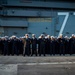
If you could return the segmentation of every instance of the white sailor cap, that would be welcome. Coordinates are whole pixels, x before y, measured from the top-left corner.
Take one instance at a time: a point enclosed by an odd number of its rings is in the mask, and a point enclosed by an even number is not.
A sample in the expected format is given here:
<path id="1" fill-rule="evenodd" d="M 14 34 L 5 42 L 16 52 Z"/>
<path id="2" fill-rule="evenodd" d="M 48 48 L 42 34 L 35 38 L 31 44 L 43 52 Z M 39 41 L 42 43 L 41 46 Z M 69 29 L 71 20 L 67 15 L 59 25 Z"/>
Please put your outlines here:
<path id="1" fill-rule="evenodd" d="M 25 34 L 25 36 L 29 36 L 29 34 Z"/>
<path id="2" fill-rule="evenodd" d="M 41 36 L 44 36 L 44 34 L 41 34 Z"/>
<path id="3" fill-rule="evenodd" d="M 72 36 L 75 36 L 73 33 Z"/>
<path id="4" fill-rule="evenodd" d="M 35 36 L 35 34 L 32 34 L 32 36 Z"/>
<path id="5" fill-rule="evenodd" d="M 58 35 L 61 36 L 63 36 L 63 34 Z"/>
<path id="6" fill-rule="evenodd" d="M 5 36 L 5 38 L 8 38 L 8 36 Z"/>
<path id="7" fill-rule="evenodd" d="M 17 36 L 13 35 L 10 37 L 14 38 Z"/>

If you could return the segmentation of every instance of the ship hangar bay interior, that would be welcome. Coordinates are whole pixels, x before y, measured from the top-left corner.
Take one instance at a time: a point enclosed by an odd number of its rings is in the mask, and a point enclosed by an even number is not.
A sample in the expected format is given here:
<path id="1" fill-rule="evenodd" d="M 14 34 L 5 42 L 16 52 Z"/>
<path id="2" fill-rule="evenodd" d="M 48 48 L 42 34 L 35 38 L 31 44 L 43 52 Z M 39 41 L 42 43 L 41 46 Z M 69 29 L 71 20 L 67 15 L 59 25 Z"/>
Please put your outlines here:
<path id="1" fill-rule="evenodd" d="M 65 37 L 65 35 L 70 36 L 75 33 L 75 1 L 63 0 L 0 0 L 0 36 L 7 36 L 5 35 L 10 36 L 15 35 L 19 37 L 22 36 L 27 33 L 31 35 L 30 36 L 35 33 L 37 38 L 40 34 L 47 34 L 55 36 L 58 36 L 60 34 L 64 34 Z"/>

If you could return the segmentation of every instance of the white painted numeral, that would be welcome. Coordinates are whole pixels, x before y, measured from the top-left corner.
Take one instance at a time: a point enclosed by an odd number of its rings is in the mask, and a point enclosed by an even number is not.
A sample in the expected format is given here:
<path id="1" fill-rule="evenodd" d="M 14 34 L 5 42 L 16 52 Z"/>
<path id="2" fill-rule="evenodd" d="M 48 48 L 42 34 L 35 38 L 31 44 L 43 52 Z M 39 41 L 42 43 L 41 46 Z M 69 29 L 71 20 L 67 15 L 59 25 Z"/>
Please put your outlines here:
<path id="1" fill-rule="evenodd" d="M 61 27 L 60 31 L 58 36 L 63 33 L 63 31 L 66 25 L 67 21 L 69 17 L 69 12 L 58 12 L 58 15 L 65 15 L 65 17 Z"/>

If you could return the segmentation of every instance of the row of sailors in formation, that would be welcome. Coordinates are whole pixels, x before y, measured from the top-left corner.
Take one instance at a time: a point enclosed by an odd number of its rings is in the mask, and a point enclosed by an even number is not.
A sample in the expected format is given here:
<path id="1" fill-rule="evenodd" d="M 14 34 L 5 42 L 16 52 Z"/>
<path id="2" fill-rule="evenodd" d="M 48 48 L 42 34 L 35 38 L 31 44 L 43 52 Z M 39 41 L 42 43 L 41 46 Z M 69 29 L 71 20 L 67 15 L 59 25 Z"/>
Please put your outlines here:
<path id="1" fill-rule="evenodd" d="M 62 54 L 63 55 L 68 54 L 73 55 L 71 54 L 75 54 L 75 36 L 73 33 L 71 37 L 71 38 L 66 37 L 68 36 L 64 37 L 63 37 L 62 33 L 58 38 L 56 38 L 52 36 L 47 35 L 46 39 L 45 37 L 42 33 L 41 36 L 38 38 L 36 38 L 35 34 L 32 34 L 32 39 L 31 37 L 30 39 L 28 34 L 25 34 L 25 36 L 20 38 L 15 37 L 17 36 L 13 36 L 9 38 L 7 37 L 9 36 L 1 37 L 0 40 L 0 54 L 7 55 L 11 55 L 9 54 L 13 55 L 16 54 L 17 55 L 22 54 L 23 56 L 27 55 L 28 56 L 33 56 L 33 54 L 37 56 L 38 54 L 39 56 L 44 55 L 45 57 L 46 54 L 53 55 L 57 54 L 61 55 Z"/>

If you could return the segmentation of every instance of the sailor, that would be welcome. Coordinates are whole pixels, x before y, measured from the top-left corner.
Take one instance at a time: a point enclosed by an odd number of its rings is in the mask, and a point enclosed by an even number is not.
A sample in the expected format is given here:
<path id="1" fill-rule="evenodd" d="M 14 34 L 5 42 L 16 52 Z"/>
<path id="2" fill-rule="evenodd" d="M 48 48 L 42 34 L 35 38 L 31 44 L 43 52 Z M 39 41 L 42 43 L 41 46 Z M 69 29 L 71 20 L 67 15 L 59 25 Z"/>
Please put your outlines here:
<path id="1" fill-rule="evenodd" d="M 51 36 L 50 49 L 51 47 L 50 51 L 50 55 L 55 55 L 55 41 L 54 36 Z"/>
<path id="2" fill-rule="evenodd" d="M 58 37 L 59 47 L 59 52 L 61 56 L 61 54 L 65 55 L 65 40 L 62 33 L 61 35 L 60 33 L 59 39 Z"/>
<path id="3" fill-rule="evenodd" d="M 23 54 L 23 40 L 22 39 L 24 38 L 20 37 L 18 41 L 18 42 L 19 54 Z"/>
<path id="4" fill-rule="evenodd" d="M 2 54 L 2 38 L 0 36 L 0 54 Z"/>
<path id="5" fill-rule="evenodd" d="M 39 55 L 40 53 L 40 42 L 41 36 L 39 36 L 37 40 L 38 47 L 38 51 L 37 51 Z"/>
<path id="6" fill-rule="evenodd" d="M 70 47 L 69 44 L 69 40 L 68 36 L 63 37 L 65 38 L 65 54 L 69 54 L 70 50 L 69 51 Z"/>
<path id="7" fill-rule="evenodd" d="M 45 57 L 45 44 L 46 40 L 45 39 L 44 34 L 41 34 L 41 37 L 39 41 L 40 43 L 40 48 L 39 55 L 40 57 L 42 53 Z"/>
<path id="8" fill-rule="evenodd" d="M 45 37 L 46 43 L 45 47 L 47 48 L 45 48 L 46 52 L 45 50 L 46 54 L 50 54 L 50 47 L 51 39 L 50 35 L 47 35 L 46 39 Z"/>
<path id="9" fill-rule="evenodd" d="M 15 55 L 19 55 L 18 46 L 18 42 L 17 37 L 13 35 L 12 38 L 12 42 L 11 40 L 12 44 L 12 55 L 17 54 Z"/>
<path id="10" fill-rule="evenodd" d="M 32 34 L 31 42 L 32 48 L 32 55 L 31 53 L 32 57 L 34 53 L 37 57 L 37 39 L 35 35 L 36 34 Z"/>
<path id="11" fill-rule="evenodd" d="M 7 37 L 4 37 L 3 40 L 3 44 L 4 48 L 3 53 L 4 55 L 8 55 L 8 42 L 9 44 Z"/>
<path id="12" fill-rule="evenodd" d="M 69 41 L 70 51 L 70 55 L 74 54 L 75 48 L 75 35 L 73 33 Z"/>
<path id="13" fill-rule="evenodd" d="M 23 52 L 24 57 L 25 55 L 30 56 L 31 52 L 30 48 L 31 40 L 32 39 L 30 39 L 28 34 L 25 34 L 24 47 L 25 48 Z"/>

